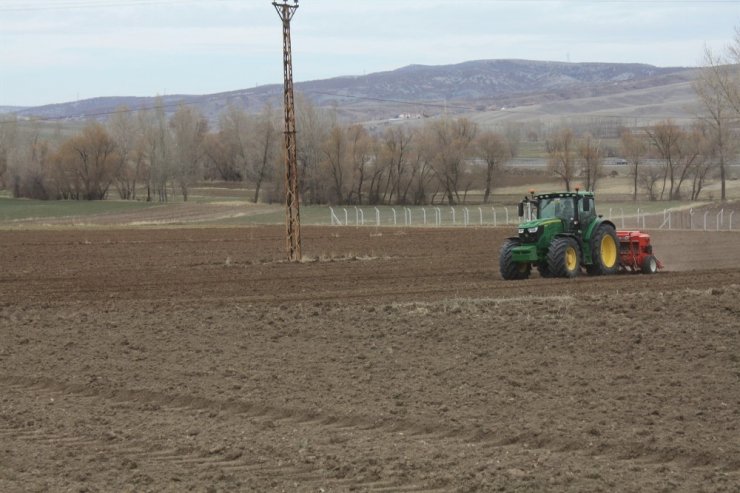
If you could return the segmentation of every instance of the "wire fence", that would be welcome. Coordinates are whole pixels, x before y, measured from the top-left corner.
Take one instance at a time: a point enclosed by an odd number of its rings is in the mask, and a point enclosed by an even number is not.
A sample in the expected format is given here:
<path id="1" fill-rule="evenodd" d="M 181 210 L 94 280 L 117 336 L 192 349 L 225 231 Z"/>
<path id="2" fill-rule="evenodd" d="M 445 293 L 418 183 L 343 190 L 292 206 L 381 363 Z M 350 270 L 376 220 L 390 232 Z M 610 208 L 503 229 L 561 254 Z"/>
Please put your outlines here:
<path id="1" fill-rule="evenodd" d="M 517 207 L 463 206 L 397 207 L 345 207 L 329 208 L 330 220 L 332 226 L 450 227 L 499 227 L 516 225 L 522 220 L 517 215 Z M 740 229 L 734 217 L 735 211 L 722 209 L 665 209 L 661 212 L 649 211 L 641 208 L 631 209 L 620 208 L 608 208 L 604 215 L 615 223 L 618 229 L 644 229 L 726 231 Z"/>

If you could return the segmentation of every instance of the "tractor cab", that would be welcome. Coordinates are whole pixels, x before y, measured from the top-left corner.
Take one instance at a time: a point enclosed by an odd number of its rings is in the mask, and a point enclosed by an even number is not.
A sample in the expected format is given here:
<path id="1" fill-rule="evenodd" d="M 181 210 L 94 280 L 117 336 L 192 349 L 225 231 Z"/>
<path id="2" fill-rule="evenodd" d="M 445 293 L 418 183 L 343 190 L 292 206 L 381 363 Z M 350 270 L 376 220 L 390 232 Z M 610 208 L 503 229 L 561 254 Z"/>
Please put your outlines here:
<path id="1" fill-rule="evenodd" d="M 593 192 L 580 192 L 577 188 L 575 192 L 560 192 L 535 195 L 530 191 L 530 197 L 525 197 L 519 205 L 519 217 L 526 221 L 522 226 L 528 229 L 547 224 L 552 224 L 554 219 L 560 220 L 563 232 L 576 233 L 580 231 L 583 225 L 589 225 L 595 217 Z"/>

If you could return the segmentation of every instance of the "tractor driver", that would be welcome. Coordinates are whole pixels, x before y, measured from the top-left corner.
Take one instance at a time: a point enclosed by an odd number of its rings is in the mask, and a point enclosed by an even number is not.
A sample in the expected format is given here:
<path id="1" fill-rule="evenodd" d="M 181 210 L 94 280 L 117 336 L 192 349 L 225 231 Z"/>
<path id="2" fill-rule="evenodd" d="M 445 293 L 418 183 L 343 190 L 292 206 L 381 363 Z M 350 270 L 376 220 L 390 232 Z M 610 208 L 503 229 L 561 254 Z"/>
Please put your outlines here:
<path id="1" fill-rule="evenodd" d="M 562 208 L 560 212 L 559 216 L 567 221 L 573 220 L 574 216 L 573 202 L 569 199 L 565 199 L 567 200 L 562 201 Z"/>
<path id="2" fill-rule="evenodd" d="M 555 217 L 568 221 L 572 220 L 574 216 L 573 212 L 573 208 L 572 201 L 567 198 L 563 200 L 557 197 L 554 202 L 555 205 L 554 216 Z"/>

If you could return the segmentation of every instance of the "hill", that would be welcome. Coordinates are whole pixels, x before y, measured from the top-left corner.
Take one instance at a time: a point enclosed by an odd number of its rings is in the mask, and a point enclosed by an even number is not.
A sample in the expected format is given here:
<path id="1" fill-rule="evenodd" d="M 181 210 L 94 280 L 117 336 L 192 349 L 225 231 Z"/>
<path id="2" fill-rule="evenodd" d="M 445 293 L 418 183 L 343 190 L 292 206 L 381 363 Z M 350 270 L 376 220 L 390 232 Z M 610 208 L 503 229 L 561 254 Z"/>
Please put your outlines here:
<path id="1" fill-rule="evenodd" d="M 359 76 L 349 76 L 295 83 L 296 93 L 302 93 L 318 106 L 336 108 L 341 117 L 349 121 L 361 121 L 390 118 L 403 113 L 430 115 L 444 111 L 461 112 L 498 110 L 503 107 L 536 105 L 592 98 L 613 98 L 642 91 L 642 104 L 649 105 L 662 98 L 665 105 L 664 89 L 689 84 L 694 70 L 680 67 L 663 68 L 645 64 L 575 63 L 518 60 L 479 60 L 450 65 L 432 66 L 412 65 L 395 70 Z M 268 101 L 279 106 L 282 96 L 282 84 L 273 84 L 259 87 L 207 95 L 170 95 L 161 97 L 161 103 L 168 112 L 173 112 L 179 104 L 196 105 L 211 121 L 216 121 L 219 113 L 229 105 L 241 106 L 250 111 L 259 111 Z M 105 97 L 23 109 L 17 112 L 20 116 L 59 119 L 104 118 L 118 107 L 125 106 L 136 109 L 155 106 L 155 98 L 139 97 Z M 559 109 L 552 107 L 548 109 L 568 112 L 568 104 Z"/>

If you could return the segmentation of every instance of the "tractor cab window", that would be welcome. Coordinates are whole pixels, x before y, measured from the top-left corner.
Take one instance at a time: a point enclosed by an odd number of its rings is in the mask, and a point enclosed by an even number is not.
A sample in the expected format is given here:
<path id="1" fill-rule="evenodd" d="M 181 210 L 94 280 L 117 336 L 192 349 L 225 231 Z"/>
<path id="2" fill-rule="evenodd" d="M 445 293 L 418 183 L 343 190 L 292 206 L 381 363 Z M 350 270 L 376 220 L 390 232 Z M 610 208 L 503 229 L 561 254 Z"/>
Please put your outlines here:
<path id="1" fill-rule="evenodd" d="M 583 197 L 579 202 L 579 216 L 581 220 L 581 223 L 585 224 L 589 223 L 591 219 L 595 216 L 596 212 L 595 211 L 594 201 L 593 197 Z M 588 202 L 588 206 L 584 207 L 584 202 Z M 583 209 L 588 209 L 587 211 Z"/>
<path id="2" fill-rule="evenodd" d="M 574 217 L 573 199 L 570 197 L 550 197 L 540 199 L 539 204 L 539 219 L 558 218 L 563 219 L 570 222 Z"/>

